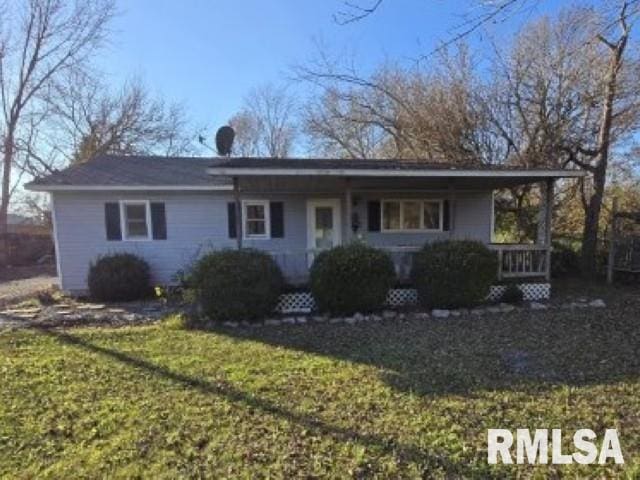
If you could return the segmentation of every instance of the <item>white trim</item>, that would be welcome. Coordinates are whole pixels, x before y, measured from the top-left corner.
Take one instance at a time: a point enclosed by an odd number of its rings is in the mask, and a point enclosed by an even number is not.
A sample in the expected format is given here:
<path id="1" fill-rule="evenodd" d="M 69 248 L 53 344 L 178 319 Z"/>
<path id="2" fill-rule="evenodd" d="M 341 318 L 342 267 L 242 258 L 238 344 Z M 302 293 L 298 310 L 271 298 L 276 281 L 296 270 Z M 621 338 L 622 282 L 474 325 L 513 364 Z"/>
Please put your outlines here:
<path id="1" fill-rule="evenodd" d="M 333 235 L 334 239 L 334 246 L 342 245 L 342 233 L 341 203 L 339 198 L 319 199 L 307 199 L 307 248 L 313 252 L 317 251 L 314 240 L 315 211 L 315 207 L 329 207 L 333 208 L 333 215 L 334 231 Z M 310 262 L 312 263 L 313 255 L 312 253 L 309 257 Z"/>
<path id="2" fill-rule="evenodd" d="M 26 185 L 25 189 L 32 191 L 42 191 L 46 192 L 61 191 L 233 191 L 233 185 L 209 185 L 200 186 L 188 185 L 150 186 L 140 185 L 142 186 L 122 185 L 89 185 L 85 186 L 79 185 Z"/>
<path id="3" fill-rule="evenodd" d="M 268 240 L 271 238 L 270 209 L 270 200 L 257 199 L 253 200 L 249 199 L 244 199 L 241 201 L 242 207 L 242 231 L 244 240 Z M 264 212 L 265 234 L 262 235 L 248 234 L 247 222 L 248 220 L 247 211 L 247 207 L 252 205 L 258 205 L 264 207 Z"/>
<path id="4" fill-rule="evenodd" d="M 361 177 L 442 177 L 517 178 L 529 177 L 538 178 L 558 178 L 581 177 L 585 175 L 583 171 L 567 170 L 480 170 L 434 169 L 409 169 L 405 170 L 391 169 L 346 169 L 312 168 L 244 168 L 218 167 L 209 167 L 206 172 L 211 175 L 232 176 L 269 176 L 273 175 L 286 176 L 338 176 Z"/>
<path id="5" fill-rule="evenodd" d="M 55 202 L 54 195 L 50 195 L 50 199 L 52 220 L 52 224 L 54 244 L 54 249 L 58 282 L 59 287 L 62 291 L 63 288 L 61 263 L 57 224 Z"/>
<path id="6" fill-rule="evenodd" d="M 120 212 L 121 234 L 122 241 L 129 241 L 133 242 L 144 241 L 149 241 L 153 240 L 150 207 L 150 200 L 119 200 Z M 127 222 L 125 213 L 126 213 L 126 205 L 145 205 L 145 217 L 147 233 L 147 237 L 127 237 Z"/>
<path id="7" fill-rule="evenodd" d="M 380 213 L 380 233 L 439 233 L 443 232 L 444 212 L 444 200 L 439 198 L 388 198 L 379 200 L 381 204 Z M 402 204 L 405 202 L 418 202 L 420 205 L 420 222 L 421 228 L 417 229 L 406 229 L 402 228 L 404 218 Z M 400 229 L 384 229 L 384 203 L 399 202 L 400 204 Z M 439 204 L 439 229 L 430 229 L 424 228 L 424 204 L 428 202 L 437 203 Z"/>

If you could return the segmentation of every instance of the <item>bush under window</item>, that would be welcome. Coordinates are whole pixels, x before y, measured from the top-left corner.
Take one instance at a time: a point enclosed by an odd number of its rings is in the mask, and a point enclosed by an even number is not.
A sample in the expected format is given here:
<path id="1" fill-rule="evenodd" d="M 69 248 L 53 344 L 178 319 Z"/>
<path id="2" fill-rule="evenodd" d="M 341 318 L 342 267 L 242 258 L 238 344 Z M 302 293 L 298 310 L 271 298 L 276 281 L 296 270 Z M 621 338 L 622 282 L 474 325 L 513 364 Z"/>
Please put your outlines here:
<path id="1" fill-rule="evenodd" d="M 281 270 L 269 254 L 252 249 L 226 250 L 213 252 L 204 256 L 196 263 L 187 279 L 188 284 L 202 308 L 202 313 L 214 321 L 250 321 L 260 319 L 272 313 L 276 305 L 284 283 Z"/>
<path id="2" fill-rule="evenodd" d="M 427 244 L 415 255 L 412 270 L 412 279 L 418 292 L 419 301 L 424 307 L 456 308 L 473 306 L 485 300 L 489 293 L 490 287 L 495 279 L 498 266 L 496 254 L 480 242 L 468 240 L 451 240 Z"/>
<path id="3" fill-rule="evenodd" d="M 346 246 L 339 246 L 319 254 L 312 265 L 310 273 L 310 284 L 312 293 L 319 310 L 336 314 L 352 314 L 356 312 L 364 312 L 373 311 L 381 308 L 385 301 L 389 290 L 395 282 L 395 272 L 392 260 L 386 252 L 360 243 L 354 243 Z"/>
<path id="4" fill-rule="evenodd" d="M 88 277 L 88 285 L 91 297 L 100 301 L 128 301 L 137 300 L 149 296 L 152 291 L 150 283 L 150 268 L 146 261 L 135 255 L 128 253 L 118 253 L 100 257 L 90 265 Z"/>

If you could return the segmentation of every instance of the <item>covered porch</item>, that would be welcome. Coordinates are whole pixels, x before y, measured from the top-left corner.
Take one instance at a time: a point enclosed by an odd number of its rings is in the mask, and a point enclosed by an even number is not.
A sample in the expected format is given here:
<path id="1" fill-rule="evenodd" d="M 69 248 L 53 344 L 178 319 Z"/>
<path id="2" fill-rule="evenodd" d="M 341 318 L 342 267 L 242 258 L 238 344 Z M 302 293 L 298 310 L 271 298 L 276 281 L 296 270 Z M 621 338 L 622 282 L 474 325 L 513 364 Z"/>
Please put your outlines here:
<path id="1" fill-rule="evenodd" d="M 355 241 L 361 241 L 390 252 L 400 283 L 408 283 L 414 255 L 427 242 L 450 239 L 472 239 L 481 241 L 497 253 L 499 269 L 496 273 L 498 280 L 517 279 L 533 279 L 548 280 L 550 276 L 552 206 L 555 179 L 578 176 L 579 172 L 560 170 L 533 170 L 477 167 L 467 169 L 405 161 L 245 159 L 229 159 L 220 161 L 208 170 L 210 174 L 228 176 L 233 179 L 235 216 L 240 219 L 249 214 L 244 203 L 253 199 L 284 198 L 296 206 L 297 215 L 287 227 L 289 233 L 282 242 L 256 242 L 242 230 L 253 227 L 245 221 L 235 222 L 237 248 L 260 248 L 270 253 L 281 267 L 291 284 L 303 284 L 307 281 L 309 268 L 317 254 L 325 249 Z M 499 244 L 494 242 L 494 215 L 493 192 L 499 189 L 538 182 L 544 193 L 540 208 L 538 235 L 534 244 Z"/>

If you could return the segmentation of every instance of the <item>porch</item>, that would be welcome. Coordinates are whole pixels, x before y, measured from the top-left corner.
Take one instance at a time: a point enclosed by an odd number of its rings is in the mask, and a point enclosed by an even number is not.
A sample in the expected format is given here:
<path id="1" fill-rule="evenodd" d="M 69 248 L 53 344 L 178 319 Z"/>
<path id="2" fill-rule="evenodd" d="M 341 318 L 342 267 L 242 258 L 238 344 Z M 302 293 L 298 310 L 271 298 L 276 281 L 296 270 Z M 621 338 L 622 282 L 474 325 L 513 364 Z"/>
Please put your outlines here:
<path id="1" fill-rule="evenodd" d="M 280 266 L 291 284 L 307 283 L 309 268 L 321 250 L 358 240 L 390 252 L 400 283 L 408 282 L 414 255 L 425 243 L 451 239 L 468 239 L 480 241 L 496 252 L 498 263 L 497 279 L 550 279 L 551 228 L 554 181 L 560 178 L 580 176 L 579 172 L 563 170 L 515 169 L 487 166 L 460 168 L 445 165 L 393 160 L 249 159 L 230 159 L 221 161 L 207 170 L 211 174 L 233 178 L 235 217 L 244 220 L 232 223 L 238 248 L 251 247 L 269 252 Z M 494 190 L 528 184 L 539 184 L 543 195 L 540 207 L 538 235 L 534 243 L 517 245 L 494 243 Z M 274 200 L 279 204 L 278 240 L 273 240 L 266 231 L 270 221 L 266 212 L 268 202 Z M 254 240 L 246 233 L 249 228 L 259 234 Z M 250 213 L 246 204 L 255 207 Z"/>

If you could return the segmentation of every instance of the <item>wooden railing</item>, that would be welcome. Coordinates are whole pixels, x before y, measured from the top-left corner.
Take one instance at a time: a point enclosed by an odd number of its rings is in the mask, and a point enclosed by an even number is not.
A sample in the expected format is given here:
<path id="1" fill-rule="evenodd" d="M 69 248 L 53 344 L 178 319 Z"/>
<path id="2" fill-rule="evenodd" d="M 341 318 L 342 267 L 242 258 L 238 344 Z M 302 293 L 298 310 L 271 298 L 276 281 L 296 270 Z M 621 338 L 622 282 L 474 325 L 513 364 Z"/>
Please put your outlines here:
<path id="1" fill-rule="evenodd" d="M 550 249 L 544 246 L 531 244 L 524 245 L 504 244 L 492 244 L 487 246 L 496 252 L 498 259 L 498 270 L 497 274 L 498 280 L 504 279 L 542 277 L 549 279 Z M 308 279 L 309 268 L 319 252 L 315 250 L 298 250 L 300 251 L 270 252 L 290 282 L 296 284 L 305 283 Z M 409 280 L 414 256 L 421 248 L 416 246 L 388 246 L 378 247 L 389 252 L 393 262 L 398 280 L 405 282 Z"/>
<path id="2" fill-rule="evenodd" d="M 493 244 L 488 247 L 496 251 L 498 256 L 498 279 L 537 277 L 544 277 L 548 279 L 550 274 L 550 255 L 551 249 L 543 245 L 525 244 Z"/>

